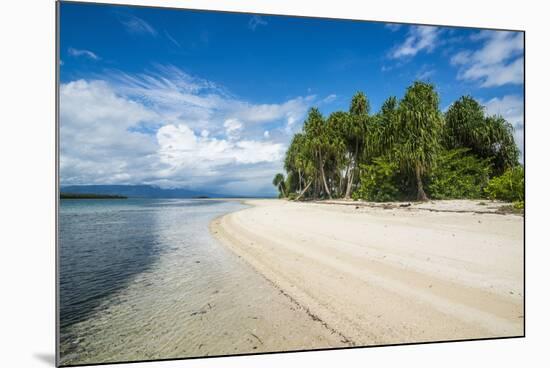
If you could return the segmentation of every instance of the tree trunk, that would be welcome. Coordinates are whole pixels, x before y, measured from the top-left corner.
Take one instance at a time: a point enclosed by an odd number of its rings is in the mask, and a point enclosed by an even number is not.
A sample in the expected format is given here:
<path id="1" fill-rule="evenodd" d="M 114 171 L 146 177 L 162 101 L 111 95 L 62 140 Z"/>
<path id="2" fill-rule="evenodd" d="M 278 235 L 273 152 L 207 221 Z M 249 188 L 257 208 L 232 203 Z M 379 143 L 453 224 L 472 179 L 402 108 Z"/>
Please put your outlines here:
<path id="1" fill-rule="evenodd" d="M 356 170 L 352 170 L 350 174 L 350 176 L 348 181 L 345 195 L 345 199 L 350 199 L 351 195 L 351 190 L 353 182 L 354 176 L 354 171 Z"/>
<path id="2" fill-rule="evenodd" d="M 420 167 L 417 165 L 415 170 L 416 174 L 417 186 L 417 200 L 420 201 L 426 201 L 429 199 L 424 191 L 420 171 Z"/>
<path id="3" fill-rule="evenodd" d="M 299 192 L 302 192 L 302 178 L 301 169 L 298 169 L 299 175 Z"/>
<path id="4" fill-rule="evenodd" d="M 318 175 L 315 175 L 314 180 L 313 198 L 315 200 L 317 199 L 319 190 L 319 184 Z"/>
<path id="5" fill-rule="evenodd" d="M 283 196 L 283 198 L 286 198 L 286 196 L 283 185 L 281 184 L 279 184 L 279 189 Z"/>
<path id="6" fill-rule="evenodd" d="M 347 183 L 349 182 L 349 178 L 350 166 L 352 165 L 351 160 L 351 156 L 350 158 L 350 163 L 351 164 L 347 165 L 346 170 L 344 177 L 344 181 L 347 189 Z M 344 192 L 344 188 L 343 189 L 342 187 L 341 192 Z M 342 186 L 343 188 L 343 185 Z"/>
<path id="7" fill-rule="evenodd" d="M 357 169 L 358 157 L 358 141 L 356 138 L 355 145 L 355 151 L 354 155 L 352 159 L 353 159 L 352 169 L 350 171 L 350 176 L 348 180 L 345 196 L 345 199 L 350 199 L 351 195 L 351 191 L 353 184 L 354 174 Z"/>
<path id="8" fill-rule="evenodd" d="M 342 192 L 343 194 L 343 185 L 345 177 L 341 175 L 339 175 L 339 181 L 337 189 L 338 189 L 338 197 Z M 341 172 L 338 173 L 341 174 Z"/>
<path id="9" fill-rule="evenodd" d="M 299 200 L 305 193 L 309 188 L 313 181 L 314 180 L 310 180 L 308 184 L 306 186 L 303 191 L 301 191 L 299 195 L 295 198 L 295 200 Z"/>
<path id="10" fill-rule="evenodd" d="M 320 161 L 320 164 L 321 162 L 320 168 L 323 184 L 326 192 L 330 200 L 331 199 L 332 201 L 332 197 L 326 180 L 324 169 L 324 163 L 322 159 Z M 321 158 L 321 155 L 319 155 L 320 157 Z"/>

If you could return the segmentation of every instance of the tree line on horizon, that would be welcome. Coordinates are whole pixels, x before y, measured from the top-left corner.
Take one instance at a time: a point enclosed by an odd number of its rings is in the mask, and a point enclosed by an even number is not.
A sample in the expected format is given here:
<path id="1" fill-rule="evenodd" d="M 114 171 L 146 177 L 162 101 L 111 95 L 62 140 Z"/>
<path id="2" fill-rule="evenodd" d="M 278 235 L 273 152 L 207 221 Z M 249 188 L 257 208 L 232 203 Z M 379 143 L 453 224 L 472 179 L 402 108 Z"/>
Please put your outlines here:
<path id="1" fill-rule="evenodd" d="M 500 115 L 486 116 L 483 106 L 470 96 L 462 96 L 443 114 L 439 108 L 439 97 L 433 84 L 417 81 L 406 89 L 404 97 L 400 100 L 393 96 L 386 99 L 378 112 L 372 114 L 367 96 L 361 91 L 352 96 L 349 111 L 335 111 L 325 118 L 316 107 L 310 109 L 301 131 L 293 136 L 284 158 L 285 175 L 277 172 L 272 183 L 278 188 L 280 197 L 295 200 L 338 198 L 377 201 L 477 198 L 502 199 L 523 204 L 524 180 L 523 168 L 519 161 L 519 150 L 513 138 L 513 126 Z"/>

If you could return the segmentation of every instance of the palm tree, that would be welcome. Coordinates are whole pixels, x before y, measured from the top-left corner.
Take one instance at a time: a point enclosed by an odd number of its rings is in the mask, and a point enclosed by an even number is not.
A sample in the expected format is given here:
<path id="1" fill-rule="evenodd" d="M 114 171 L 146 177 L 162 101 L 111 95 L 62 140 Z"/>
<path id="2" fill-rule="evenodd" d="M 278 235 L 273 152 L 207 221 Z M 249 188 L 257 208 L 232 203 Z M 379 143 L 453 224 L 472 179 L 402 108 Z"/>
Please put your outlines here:
<path id="1" fill-rule="evenodd" d="M 352 153 L 348 148 L 347 140 L 350 122 L 350 117 L 349 113 L 341 111 L 338 111 L 331 113 L 327 120 L 327 128 L 332 136 L 337 137 L 338 143 L 342 143 L 336 148 L 340 148 L 335 152 L 334 159 L 334 168 L 333 169 L 336 173 L 339 179 L 337 188 L 339 193 L 344 193 L 352 166 L 353 162 Z"/>
<path id="2" fill-rule="evenodd" d="M 514 130 L 513 126 L 500 115 L 486 117 L 485 124 L 489 133 L 487 134 L 490 142 L 489 146 L 491 150 L 489 155 L 492 159 L 495 171 L 495 175 L 501 175 L 508 169 L 515 167 L 519 165 L 519 156 L 520 152 L 515 142 L 513 134 Z"/>
<path id="3" fill-rule="evenodd" d="M 298 187 L 296 188 L 291 186 L 288 188 L 289 192 L 302 191 L 302 186 L 304 177 L 306 161 L 304 155 L 304 140 L 305 136 L 301 133 L 296 133 L 293 137 L 285 155 L 284 166 L 288 176 L 297 176 L 297 181 Z M 294 180 L 290 182 L 294 185 Z"/>
<path id="4" fill-rule="evenodd" d="M 398 101 L 396 97 L 392 96 L 385 100 L 379 112 L 371 118 L 371 123 L 368 131 L 366 135 L 366 141 L 364 153 L 366 157 L 366 162 L 370 161 L 374 158 L 388 153 L 387 151 L 394 148 L 395 139 L 393 131 L 399 117 L 398 110 Z"/>
<path id="5" fill-rule="evenodd" d="M 439 97 L 432 84 L 416 81 L 408 88 L 404 97 L 399 106 L 399 117 L 397 126 L 399 135 L 401 139 L 398 156 L 402 167 L 414 170 L 417 186 L 417 200 L 424 201 L 428 199 L 423 187 L 422 176 L 429 172 L 435 160 L 439 147 L 439 142 L 442 125 L 442 118 L 439 109 Z"/>
<path id="6" fill-rule="evenodd" d="M 435 161 L 439 149 L 442 124 L 442 119 L 439 109 L 439 97 L 432 84 L 417 81 L 407 88 L 405 96 L 400 102 L 395 115 L 391 115 L 392 100 L 387 103 L 386 110 L 390 119 L 380 128 L 381 132 L 376 135 L 376 144 L 389 154 L 392 158 L 396 160 L 403 169 L 413 173 L 416 183 L 418 200 L 423 201 L 428 199 L 423 186 L 422 177 L 430 171 Z"/>
<path id="7" fill-rule="evenodd" d="M 346 140 L 351 156 L 351 165 L 349 173 L 349 177 L 347 177 L 347 185 L 345 195 L 346 200 L 350 198 L 355 174 L 359 166 L 359 156 L 363 149 L 367 132 L 368 122 L 369 118 L 370 106 L 368 99 L 364 93 L 360 91 L 353 96 L 350 106 L 349 115 L 346 134 Z"/>
<path id="8" fill-rule="evenodd" d="M 443 142 L 448 149 L 467 147 L 477 154 L 481 153 L 486 129 L 484 129 L 485 115 L 482 107 L 475 99 L 470 96 L 462 96 L 450 106 L 445 115 L 445 123 L 443 131 Z"/>
<path id="9" fill-rule="evenodd" d="M 286 197 L 284 185 L 285 185 L 285 179 L 283 174 L 281 173 L 277 173 L 274 178 L 272 182 L 274 186 L 276 186 L 279 191 L 280 195 L 280 197 Z"/>
<path id="10" fill-rule="evenodd" d="M 332 199 L 331 191 L 330 191 L 325 173 L 325 164 L 327 160 L 328 153 L 327 152 L 330 145 L 330 140 L 325 120 L 320 112 L 317 108 L 310 108 L 307 119 L 304 126 L 304 130 L 306 135 L 306 142 L 312 155 L 314 158 L 315 165 L 318 171 L 318 176 L 320 176 L 325 192 L 330 199 Z"/>
<path id="11" fill-rule="evenodd" d="M 445 121 L 443 138 L 443 142 L 446 148 L 451 149 L 465 147 L 470 149 L 473 154 L 483 159 L 489 158 L 492 161 L 496 175 L 502 174 L 506 169 L 517 165 L 519 158 L 519 151 L 515 143 L 513 136 L 513 126 L 500 116 L 485 116 L 484 107 L 470 96 L 462 96 L 460 99 L 453 103 L 445 115 Z"/>

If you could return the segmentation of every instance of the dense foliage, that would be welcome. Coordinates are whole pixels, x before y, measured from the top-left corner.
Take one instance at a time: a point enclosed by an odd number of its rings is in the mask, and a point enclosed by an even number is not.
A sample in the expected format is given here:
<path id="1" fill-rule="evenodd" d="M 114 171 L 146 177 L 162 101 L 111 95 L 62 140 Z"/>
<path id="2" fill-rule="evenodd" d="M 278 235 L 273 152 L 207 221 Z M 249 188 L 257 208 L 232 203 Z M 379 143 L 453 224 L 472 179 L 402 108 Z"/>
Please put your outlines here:
<path id="1" fill-rule="evenodd" d="M 467 198 L 474 199 L 483 197 L 483 189 L 487 184 L 491 170 L 491 166 L 488 160 L 479 159 L 474 155 L 468 153 L 470 149 L 464 148 L 456 149 L 442 152 L 438 158 L 437 163 L 429 178 L 428 190 L 432 199 L 446 199 Z"/>
<path id="2" fill-rule="evenodd" d="M 353 194 L 353 199 L 364 199 L 369 201 L 382 202 L 390 201 L 398 199 L 400 195 L 399 184 L 399 167 L 396 162 L 390 161 L 386 158 L 379 157 L 374 159 L 371 164 L 365 164 L 361 165 L 360 185 Z"/>
<path id="3" fill-rule="evenodd" d="M 357 92 L 352 98 L 348 111 L 336 111 L 326 117 L 316 108 L 310 109 L 301 131 L 294 135 L 286 153 L 284 163 L 285 175 L 278 173 L 273 181 L 281 196 L 296 200 L 313 199 L 353 198 L 374 201 L 386 201 L 408 199 L 426 200 L 430 197 L 435 199 L 468 198 L 485 197 L 516 201 L 516 197 L 505 194 L 498 181 L 523 179 L 523 170 L 519 162 L 519 151 L 514 141 L 512 125 L 500 116 L 486 116 L 483 106 L 469 96 L 464 96 L 451 105 L 444 115 L 439 108 L 439 98 L 434 85 L 422 82 L 416 82 L 406 89 L 404 98 L 389 97 L 375 114 L 371 114 L 369 98 L 362 92 Z M 515 185 L 510 191 L 518 191 Z"/>
<path id="4" fill-rule="evenodd" d="M 495 199 L 514 202 L 524 202 L 524 172 L 523 167 L 517 166 L 507 170 L 500 176 L 492 178 L 487 185 L 485 189 L 485 192 L 490 199 Z"/>
<path id="5" fill-rule="evenodd" d="M 513 138 L 513 126 L 500 116 L 485 116 L 483 107 L 475 100 L 469 96 L 463 96 L 458 101 L 454 102 L 448 110 L 445 117 L 445 133 L 443 136 L 443 142 L 448 149 L 464 147 L 469 148 L 477 157 L 490 159 L 494 167 L 494 172 L 499 175 L 509 168 L 517 165 L 519 157 L 519 150 L 516 145 Z"/>

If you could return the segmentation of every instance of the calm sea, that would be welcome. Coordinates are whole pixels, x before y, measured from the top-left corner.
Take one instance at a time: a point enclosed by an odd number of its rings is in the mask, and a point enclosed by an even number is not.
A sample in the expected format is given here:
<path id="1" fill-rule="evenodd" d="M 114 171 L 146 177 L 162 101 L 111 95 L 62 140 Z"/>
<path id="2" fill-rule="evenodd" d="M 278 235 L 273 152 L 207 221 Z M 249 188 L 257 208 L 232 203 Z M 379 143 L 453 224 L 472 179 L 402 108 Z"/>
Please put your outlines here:
<path id="1" fill-rule="evenodd" d="M 178 256 L 178 267 L 193 269 L 202 261 L 206 267 L 210 263 L 223 263 L 219 258 L 226 255 L 219 251 L 220 246 L 213 242 L 208 232 L 208 225 L 211 220 L 219 215 L 245 207 L 238 202 L 191 199 L 178 199 L 74 200 L 61 200 L 59 225 L 60 231 L 59 271 L 60 279 L 60 321 L 62 345 L 75 336 L 71 332 L 71 326 L 92 317 L 101 310 L 109 307 L 110 302 L 120 302 L 111 298 L 131 283 L 137 275 L 150 272 L 155 264 L 163 257 Z"/>
<path id="2" fill-rule="evenodd" d="M 125 200 L 62 200 L 60 207 L 60 347 L 60 364 L 67 365 L 234 354 L 267 351 L 296 350 L 334 346 L 332 333 L 296 305 L 242 259 L 212 237 L 208 227 L 211 220 L 220 215 L 245 208 L 243 204 L 233 201 L 170 199 L 129 199 Z"/>

